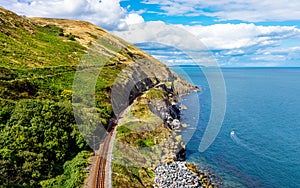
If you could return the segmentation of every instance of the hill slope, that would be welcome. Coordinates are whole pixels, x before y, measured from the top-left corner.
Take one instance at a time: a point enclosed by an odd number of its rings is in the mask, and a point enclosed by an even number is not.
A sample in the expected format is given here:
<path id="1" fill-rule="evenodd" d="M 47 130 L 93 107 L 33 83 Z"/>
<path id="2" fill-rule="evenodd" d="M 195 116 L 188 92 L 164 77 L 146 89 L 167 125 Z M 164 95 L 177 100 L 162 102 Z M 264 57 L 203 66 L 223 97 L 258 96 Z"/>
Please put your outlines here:
<path id="1" fill-rule="evenodd" d="M 95 96 L 97 109 L 102 123 L 106 126 L 113 115 L 110 93 L 116 79 L 128 66 L 150 79 L 142 80 L 131 90 L 131 101 L 146 90 L 157 84 L 164 82 L 171 82 L 180 94 L 194 87 L 168 69 L 165 65 L 154 59 L 134 46 L 112 35 L 100 28 L 87 22 L 58 19 L 30 18 L 22 17 L 0 7 L 0 132 L 0 184 L 6 186 L 18 186 L 51 187 L 55 186 L 62 187 L 80 187 L 87 175 L 82 169 L 88 166 L 88 160 L 91 150 L 79 132 L 74 118 L 72 106 L 72 86 L 77 67 L 88 53 L 91 46 L 96 47 L 100 55 L 107 61 L 102 69 L 97 82 Z M 127 86 L 125 82 L 117 87 L 125 89 Z M 93 69 L 88 66 L 84 69 Z M 127 80 L 133 79 L 129 76 Z"/>

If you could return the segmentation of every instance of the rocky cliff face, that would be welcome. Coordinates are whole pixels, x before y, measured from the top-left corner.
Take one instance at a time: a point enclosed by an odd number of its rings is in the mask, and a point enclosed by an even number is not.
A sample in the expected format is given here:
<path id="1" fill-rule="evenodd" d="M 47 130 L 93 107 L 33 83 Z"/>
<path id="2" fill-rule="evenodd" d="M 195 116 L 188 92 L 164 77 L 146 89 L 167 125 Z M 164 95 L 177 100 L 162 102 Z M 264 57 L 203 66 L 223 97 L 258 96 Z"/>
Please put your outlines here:
<path id="1" fill-rule="evenodd" d="M 27 18 L 16 14 L 0 7 L 0 44 L 2 48 L 0 59 L 0 99 L 4 101 L 13 101 L 14 104 L 18 104 L 20 100 L 36 100 L 41 101 L 46 100 L 54 103 L 63 102 L 68 103 L 72 102 L 77 103 L 81 102 L 80 96 L 72 101 L 74 75 L 79 71 L 94 72 L 99 70 L 98 80 L 95 86 L 95 92 L 90 95 L 96 99 L 96 106 L 102 123 L 106 126 L 112 117 L 118 117 L 122 111 L 132 104 L 131 116 L 128 117 L 126 126 L 120 129 L 124 137 L 117 138 L 122 142 L 145 148 L 158 144 L 159 149 L 154 149 L 159 153 L 154 153 L 153 160 L 161 162 L 184 158 L 184 144 L 172 131 L 180 126 L 180 118 L 176 102 L 179 95 L 187 93 L 196 88 L 166 67 L 167 66 L 131 44 L 88 22 L 59 19 L 37 18 Z M 49 169 L 62 169 L 62 165 L 68 158 L 59 161 L 60 166 L 53 166 L 43 169 L 39 173 L 46 172 L 53 175 L 47 178 L 55 178 L 59 172 L 48 172 Z M 138 155 L 134 146 L 128 156 L 128 160 L 134 160 Z M 26 158 L 19 161 L 14 160 L 12 164 L 22 164 L 28 162 Z M 26 152 L 26 148 L 21 150 L 11 147 L 12 152 Z M 27 179 L 20 183 L 30 184 L 32 177 L 26 177 Z M 46 178 L 44 177 L 35 180 L 34 185 L 40 184 L 38 183 Z M 141 162 L 148 165 L 141 154 Z M 44 150 L 39 152 L 36 148 L 36 153 L 49 152 Z M 26 176 L 21 169 L 20 172 L 21 176 Z M 61 119 L 53 116 L 53 120 Z M 78 140 L 83 139 L 78 135 Z M 89 109 L 82 109 L 88 112 Z M 0 108 L 5 109 L 5 105 Z M 29 122 L 28 127 L 32 126 Z M 67 152 L 63 155 L 68 156 Z M 28 128 L 23 130 L 32 130 Z M 59 164 L 54 162 L 50 164 Z"/>
<path id="2" fill-rule="evenodd" d="M 102 30 L 99 32 L 92 32 L 92 26 L 87 27 L 84 23 L 78 22 L 85 25 L 88 31 L 83 28 L 79 30 L 68 24 L 66 20 L 39 19 L 32 19 L 40 23 L 54 24 L 59 26 L 63 26 L 65 32 L 74 34 L 76 40 L 86 46 L 89 42 L 93 51 L 97 51 L 96 56 L 101 55 L 107 62 L 103 65 L 104 69 L 116 67 L 119 69 L 118 73 L 104 89 L 108 97 L 113 109 L 115 118 L 119 117 L 128 106 L 130 110 L 125 114 L 122 123 L 118 128 L 118 135 L 115 142 L 113 166 L 113 185 L 120 187 L 141 187 L 153 185 L 154 181 L 149 174 L 154 173 L 154 170 L 157 165 L 185 159 L 185 144 L 175 131 L 181 128 L 180 117 L 180 112 L 177 105 L 179 95 L 186 94 L 198 88 L 184 80 L 165 65 L 156 59 L 142 51 L 133 45 L 122 40 Z M 97 39 L 89 38 L 90 34 L 82 36 L 83 33 L 97 33 Z M 92 65 L 97 66 L 93 61 Z"/>
<path id="3" fill-rule="evenodd" d="M 152 186 L 154 182 L 150 175 L 145 174 L 144 171 L 153 173 L 157 166 L 176 161 L 184 161 L 186 152 L 185 148 L 185 144 L 177 133 L 182 127 L 180 120 L 180 111 L 177 102 L 179 96 L 173 86 L 172 82 L 163 83 L 162 81 L 157 84 L 151 85 L 152 88 L 149 89 L 135 99 L 132 104 L 128 107 L 117 129 L 117 136 L 114 149 L 113 174 L 113 185 L 125 185 L 122 187 L 129 187 L 133 185 L 136 187 Z M 124 168 L 127 171 L 124 173 Z"/>

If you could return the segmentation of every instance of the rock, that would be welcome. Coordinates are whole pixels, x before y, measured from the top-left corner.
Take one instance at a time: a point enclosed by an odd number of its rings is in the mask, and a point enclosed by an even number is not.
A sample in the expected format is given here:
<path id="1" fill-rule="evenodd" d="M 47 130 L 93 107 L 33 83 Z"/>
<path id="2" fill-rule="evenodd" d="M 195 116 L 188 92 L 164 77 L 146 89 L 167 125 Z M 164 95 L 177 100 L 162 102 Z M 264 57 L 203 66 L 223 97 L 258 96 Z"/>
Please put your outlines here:
<path id="1" fill-rule="evenodd" d="M 157 99 L 151 100 L 150 109 L 153 113 L 162 118 L 167 126 L 172 130 L 173 130 L 170 136 L 164 142 L 160 142 L 161 152 L 162 150 L 161 164 L 155 168 L 155 172 L 156 176 L 154 182 L 157 184 L 153 187 L 165 188 L 174 187 L 172 188 L 191 187 L 189 188 L 198 187 L 207 187 L 212 186 L 213 180 L 210 176 L 210 173 L 206 171 L 201 172 L 197 172 L 199 176 L 188 169 L 185 162 L 183 162 L 186 158 L 186 150 L 185 145 L 180 136 L 176 135 L 176 131 L 180 130 L 181 127 L 187 127 L 187 124 L 181 124 L 180 119 L 180 109 L 183 110 L 188 108 L 182 104 L 179 108 L 177 102 L 178 101 L 177 94 L 187 92 L 186 89 L 189 88 L 184 86 L 181 81 L 177 81 L 173 82 L 171 92 L 166 85 L 162 83 L 155 86 L 155 87 L 164 89 L 168 94 L 168 100 L 164 99 Z M 143 89 L 144 85 L 145 84 L 141 83 L 138 88 Z"/>
<path id="2" fill-rule="evenodd" d="M 180 125 L 184 128 L 188 127 L 189 126 L 185 123 L 183 123 Z"/>
<path id="3" fill-rule="evenodd" d="M 182 137 L 180 135 L 176 135 L 175 138 L 175 139 L 177 142 L 181 142 L 182 141 Z"/>
<path id="4" fill-rule="evenodd" d="M 184 187 L 198 187 L 202 186 L 201 179 L 189 171 L 185 164 L 187 163 L 183 162 L 177 162 L 179 161 L 171 163 L 167 163 L 157 167 L 155 170 L 156 177 L 155 178 L 156 187 L 164 188 L 171 187 L 175 188 Z"/>
<path id="5" fill-rule="evenodd" d="M 198 170 L 197 174 L 189 170 L 188 166 L 192 165 L 185 162 L 176 161 L 174 162 L 165 163 L 161 165 L 156 167 L 154 171 L 156 175 L 155 180 L 156 185 L 153 187 L 166 188 L 170 187 L 175 188 L 189 187 L 192 188 L 200 188 L 198 187 L 213 188 L 218 187 L 222 185 L 222 183 L 220 179 L 215 179 L 215 175 L 212 174 L 206 170 Z M 199 176 L 196 175 L 199 174 Z"/>
<path id="6" fill-rule="evenodd" d="M 174 119 L 170 124 L 171 129 L 179 129 L 181 125 L 180 121 L 178 119 Z"/>
<path id="7" fill-rule="evenodd" d="M 176 119 L 180 119 L 180 111 L 176 104 L 171 104 L 173 105 L 169 106 L 169 112 L 172 117 L 172 118 Z"/>
<path id="8" fill-rule="evenodd" d="M 183 94 L 191 93 L 189 92 L 192 90 L 193 90 L 197 89 L 196 86 L 191 86 L 191 84 L 188 84 L 184 83 L 180 80 L 174 80 L 172 83 L 171 90 L 172 88 L 172 92 L 173 91 L 180 95 Z"/>
<path id="9" fill-rule="evenodd" d="M 186 158 L 186 149 L 184 148 L 180 148 L 182 149 L 178 152 L 177 153 L 176 158 L 180 161 L 184 161 Z"/>
<path id="10" fill-rule="evenodd" d="M 180 110 L 187 110 L 188 109 L 185 105 L 181 104 L 180 106 Z"/>

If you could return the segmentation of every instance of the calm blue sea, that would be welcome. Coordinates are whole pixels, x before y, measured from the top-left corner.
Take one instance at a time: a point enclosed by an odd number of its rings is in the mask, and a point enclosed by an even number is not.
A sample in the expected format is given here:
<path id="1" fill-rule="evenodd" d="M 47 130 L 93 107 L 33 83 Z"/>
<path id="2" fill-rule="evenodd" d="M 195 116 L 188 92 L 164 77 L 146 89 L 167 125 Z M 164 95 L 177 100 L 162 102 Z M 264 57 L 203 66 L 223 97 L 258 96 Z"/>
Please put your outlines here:
<path id="1" fill-rule="evenodd" d="M 280 187 L 285 188 L 289 187 L 294 188 L 300 187 L 300 68 L 226 68 L 222 69 L 227 91 L 227 108 L 223 125 L 214 143 L 205 152 L 201 153 L 197 150 L 207 124 L 211 110 L 211 100 L 210 91 L 207 80 L 201 70 L 196 67 L 187 66 L 183 67 L 171 67 L 172 69 L 191 81 L 204 89 L 200 92 L 191 94 L 182 98 L 182 101 L 189 109 L 182 112 L 184 121 L 191 125 L 181 133 L 187 142 L 187 156 L 188 160 L 198 163 L 203 167 L 208 168 L 222 178 L 224 182 L 224 187 Z M 195 102 L 198 96 L 201 102 Z M 231 136 L 231 131 L 235 131 L 235 135 Z M 200 112 L 198 113 L 197 109 L 200 105 Z"/>

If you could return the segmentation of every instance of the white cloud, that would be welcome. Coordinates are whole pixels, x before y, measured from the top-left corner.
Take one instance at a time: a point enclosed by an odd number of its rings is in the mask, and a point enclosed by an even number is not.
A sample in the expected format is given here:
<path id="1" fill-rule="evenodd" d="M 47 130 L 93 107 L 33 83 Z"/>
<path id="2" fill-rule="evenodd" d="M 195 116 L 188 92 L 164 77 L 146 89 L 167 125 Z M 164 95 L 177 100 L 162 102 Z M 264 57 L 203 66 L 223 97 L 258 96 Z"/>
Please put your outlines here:
<path id="1" fill-rule="evenodd" d="M 257 54 L 260 56 L 265 56 L 276 57 L 276 59 L 282 59 L 287 61 L 290 60 L 299 60 L 300 58 L 300 46 L 296 46 L 294 47 L 284 48 L 268 49 L 260 50 Z"/>
<path id="2" fill-rule="evenodd" d="M 160 0 L 144 0 L 143 2 L 146 4 L 154 4 L 159 5 L 160 9 L 164 11 L 165 14 L 170 15 L 183 15 L 188 16 L 203 15 L 217 17 L 222 20 L 240 20 L 252 22 L 263 21 L 277 21 L 296 20 L 300 19 L 300 0 L 278 0 L 274 1 L 268 0 L 269 1 L 257 0 L 246 0 L 248 1 L 241 0 L 231 1 L 233 0 L 211 1 L 187 0 L 174 0 L 170 1 Z"/>
<path id="3" fill-rule="evenodd" d="M 191 58 L 192 58 L 195 63 L 203 65 L 211 66 L 215 66 L 216 63 L 212 57 L 211 59 L 211 54 L 204 44 L 194 35 L 184 29 L 173 25 L 169 25 L 159 21 L 153 22 L 148 22 L 141 24 L 131 25 L 127 31 L 115 31 L 114 33 L 124 39 L 129 41 L 133 43 L 158 43 L 168 47 L 172 47 L 181 51 Z M 160 52 L 156 54 L 160 56 L 156 57 L 163 57 L 162 53 L 160 53 L 165 51 L 168 53 L 164 53 L 165 57 L 177 55 L 177 56 L 181 54 L 173 50 L 171 54 L 167 54 L 171 51 L 166 51 L 167 49 L 159 47 L 153 47 L 153 50 L 160 51 Z M 155 54 L 155 51 L 151 53 L 155 55 Z"/>
<path id="4" fill-rule="evenodd" d="M 50 1 L 42 0 L 26 0 L 16 1 L 18 0 L 6 1 L 0 0 L 0 4 L 6 8 L 14 11 L 19 14 L 28 16 L 51 17 L 55 17 L 73 19 L 84 20 L 89 21 L 102 27 L 109 30 L 119 30 L 126 29 L 127 25 L 144 22 L 143 18 L 139 14 L 135 13 L 131 13 L 126 10 L 120 6 L 120 0 L 104 0 L 100 1 L 96 0 L 54 0 Z"/>
<path id="5" fill-rule="evenodd" d="M 139 43 L 147 41 L 158 41 L 164 44 L 172 44 L 170 45 L 181 50 L 183 46 L 188 46 L 191 50 L 202 51 L 207 49 L 211 50 L 212 54 L 218 59 L 221 65 L 232 65 L 236 66 L 241 64 L 246 61 L 251 64 L 255 61 L 260 65 L 272 65 L 271 61 L 277 61 L 282 63 L 286 60 L 293 60 L 300 59 L 298 47 L 284 48 L 283 43 L 289 40 L 299 40 L 300 33 L 300 29 L 292 26 L 258 26 L 254 24 L 217 24 L 209 26 L 196 26 L 178 25 L 176 26 L 184 30 L 184 32 L 179 29 L 177 33 L 169 29 L 167 25 L 162 22 L 149 22 L 136 25 L 131 25 L 127 31 L 115 32 L 119 36 L 133 43 Z M 154 47 L 153 49 L 146 47 L 146 50 L 165 62 L 170 63 L 170 61 L 178 63 L 179 62 L 183 62 L 186 60 L 177 57 L 175 62 L 173 58 L 175 54 L 169 53 L 167 49 Z M 186 34 L 187 30 L 195 36 L 193 37 Z"/>
<path id="6" fill-rule="evenodd" d="M 187 26 L 179 25 L 183 28 L 197 36 L 202 42 L 206 44 L 209 49 L 222 49 L 220 50 L 229 49 L 235 49 L 255 47 L 264 47 L 275 46 L 280 45 L 281 41 L 288 38 L 299 37 L 300 33 L 300 29 L 295 27 L 287 26 L 257 26 L 253 24 L 246 24 L 243 23 L 239 24 L 217 24 L 209 26 Z"/>
<path id="7" fill-rule="evenodd" d="M 196 38 L 204 43 L 209 49 L 214 50 L 234 50 L 240 53 L 237 49 L 249 48 L 254 47 L 259 48 L 277 46 L 285 39 L 296 37 L 300 37 L 300 29 L 292 26 L 257 26 L 253 24 L 246 24 L 243 23 L 239 24 L 217 24 L 209 26 L 201 26 L 175 25 L 178 27 L 190 32 L 191 33 L 196 36 Z M 156 40 L 157 37 L 161 37 L 162 41 L 176 40 L 172 38 L 172 32 L 168 31 L 167 25 L 162 22 L 150 22 L 142 24 L 134 25 L 130 26 L 128 30 L 123 32 L 114 32 L 118 35 L 133 43 L 139 43 L 148 40 Z M 188 38 L 183 40 L 188 43 L 193 43 L 193 41 L 189 41 Z M 185 38 L 184 32 L 182 32 L 182 38 Z M 164 35 L 164 39 L 162 36 L 160 35 Z M 201 49 L 205 49 L 202 46 Z M 174 45 L 176 42 L 174 41 Z"/>
<path id="8" fill-rule="evenodd" d="M 144 21 L 144 20 L 141 16 L 137 14 L 131 13 L 132 14 L 128 14 L 125 19 L 125 22 L 130 25 L 134 24 L 143 23 Z"/>
<path id="9" fill-rule="evenodd" d="M 191 51 L 192 47 L 202 51 L 205 47 L 195 36 L 183 29 L 179 27 L 172 25 L 168 25 L 163 22 L 159 21 L 153 21 L 134 25 L 130 25 L 126 31 L 119 31 L 113 32 L 126 40 L 127 40 L 133 43 L 151 42 L 155 42 L 159 41 L 161 44 L 165 44 L 179 48 L 183 48 L 190 47 Z"/>

